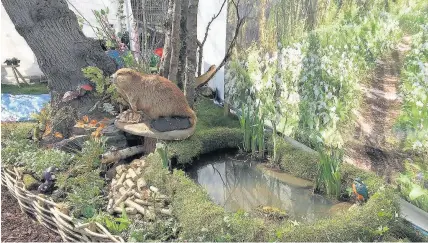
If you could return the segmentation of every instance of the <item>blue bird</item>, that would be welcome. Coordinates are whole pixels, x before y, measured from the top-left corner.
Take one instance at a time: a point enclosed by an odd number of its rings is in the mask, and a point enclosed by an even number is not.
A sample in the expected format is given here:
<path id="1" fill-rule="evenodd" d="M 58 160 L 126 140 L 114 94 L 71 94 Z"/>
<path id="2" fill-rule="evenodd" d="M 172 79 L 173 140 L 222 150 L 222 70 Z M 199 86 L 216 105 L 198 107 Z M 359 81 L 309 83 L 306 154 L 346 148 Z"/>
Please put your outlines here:
<path id="1" fill-rule="evenodd" d="M 368 197 L 368 193 L 367 186 L 362 182 L 361 178 L 357 177 L 359 178 L 355 178 L 353 183 L 352 186 L 353 191 L 356 196 L 357 200 L 361 202 L 362 201 L 367 201 Z"/>

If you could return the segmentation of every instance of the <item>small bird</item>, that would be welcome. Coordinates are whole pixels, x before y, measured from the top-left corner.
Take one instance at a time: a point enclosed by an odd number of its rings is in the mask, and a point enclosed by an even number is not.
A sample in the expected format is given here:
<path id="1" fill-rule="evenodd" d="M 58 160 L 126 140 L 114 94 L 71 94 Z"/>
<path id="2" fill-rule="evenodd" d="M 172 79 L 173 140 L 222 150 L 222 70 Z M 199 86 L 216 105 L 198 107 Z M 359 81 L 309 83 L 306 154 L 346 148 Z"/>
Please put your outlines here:
<path id="1" fill-rule="evenodd" d="M 353 193 L 355 194 L 357 201 L 362 202 L 366 201 L 368 198 L 368 191 L 366 185 L 362 182 L 361 178 L 357 177 L 359 178 L 355 178 L 353 183 L 352 185 Z"/>

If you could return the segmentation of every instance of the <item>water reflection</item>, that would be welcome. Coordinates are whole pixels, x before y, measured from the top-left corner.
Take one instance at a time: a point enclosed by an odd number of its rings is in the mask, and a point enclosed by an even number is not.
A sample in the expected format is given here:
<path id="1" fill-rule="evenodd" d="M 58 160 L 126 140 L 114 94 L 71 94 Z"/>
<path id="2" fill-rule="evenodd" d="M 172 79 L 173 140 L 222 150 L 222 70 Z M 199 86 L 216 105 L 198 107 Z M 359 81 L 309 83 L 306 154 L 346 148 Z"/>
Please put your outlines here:
<path id="1" fill-rule="evenodd" d="M 223 206 L 227 211 L 235 211 L 239 209 L 250 210 L 260 205 L 276 207 L 285 210 L 291 219 L 312 221 L 318 218 L 327 215 L 332 203 L 319 195 L 314 195 L 311 190 L 306 188 L 288 184 L 264 173 L 258 169 L 256 163 L 252 162 L 243 162 L 232 159 L 225 155 L 220 156 L 200 158 L 202 159 L 188 171 L 189 176 L 205 188 L 213 201 L 218 204 Z"/>

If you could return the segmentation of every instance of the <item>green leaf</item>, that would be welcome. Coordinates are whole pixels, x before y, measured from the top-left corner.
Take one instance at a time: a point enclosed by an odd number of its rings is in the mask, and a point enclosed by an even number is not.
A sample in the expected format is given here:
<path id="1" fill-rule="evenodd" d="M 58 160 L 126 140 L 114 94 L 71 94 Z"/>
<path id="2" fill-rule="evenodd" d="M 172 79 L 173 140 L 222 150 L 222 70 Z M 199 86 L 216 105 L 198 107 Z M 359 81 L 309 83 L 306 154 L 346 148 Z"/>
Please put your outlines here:
<path id="1" fill-rule="evenodd" d="M 101 10 L 101 14 L 104 15 L 107 13 L 102 9 Z"/>
<path id="2" fill-rule="evenodd" d="M 414 200 L 421 196 L 422 196 L 427 193 L 425 190 L 418 185 L 414 184 L 412 189 L 410 193 L 409 194 L 409 198 L 412 200 Z"/>

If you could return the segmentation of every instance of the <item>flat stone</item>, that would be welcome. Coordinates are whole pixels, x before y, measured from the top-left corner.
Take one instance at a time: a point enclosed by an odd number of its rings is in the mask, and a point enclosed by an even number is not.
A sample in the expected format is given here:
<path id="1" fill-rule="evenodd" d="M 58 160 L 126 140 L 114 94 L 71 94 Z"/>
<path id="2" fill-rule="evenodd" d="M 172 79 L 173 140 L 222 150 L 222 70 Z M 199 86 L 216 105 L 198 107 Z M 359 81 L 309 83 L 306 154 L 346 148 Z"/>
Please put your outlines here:
<path id="1" fill-rule="evenodd" d="M 78 136 L 73 136 L 67 139 L 64 139 L 54 144 L 53 143 L 53 148 L 59 149 L 64 151 L 67 152 L 74 152 L 79 151 L 82 149 L 83 143 L 89 139 L 89 135 L 76 135 Z"/>
<path id="2" fill-rule="evenodd" d="M 137 123 L 135 124 L 116 121 L 115 124 L 117 128 L 128 133 L 144 137 L 155 138 L 163 140 L 182 140 L 186 139 L 192 135 L 195 131 L 195 126 L 187 129 L 181 130 L 176 130 L 164 132 L 160 132 L 150 127 L 150 125 L 146 123 Z"/>

